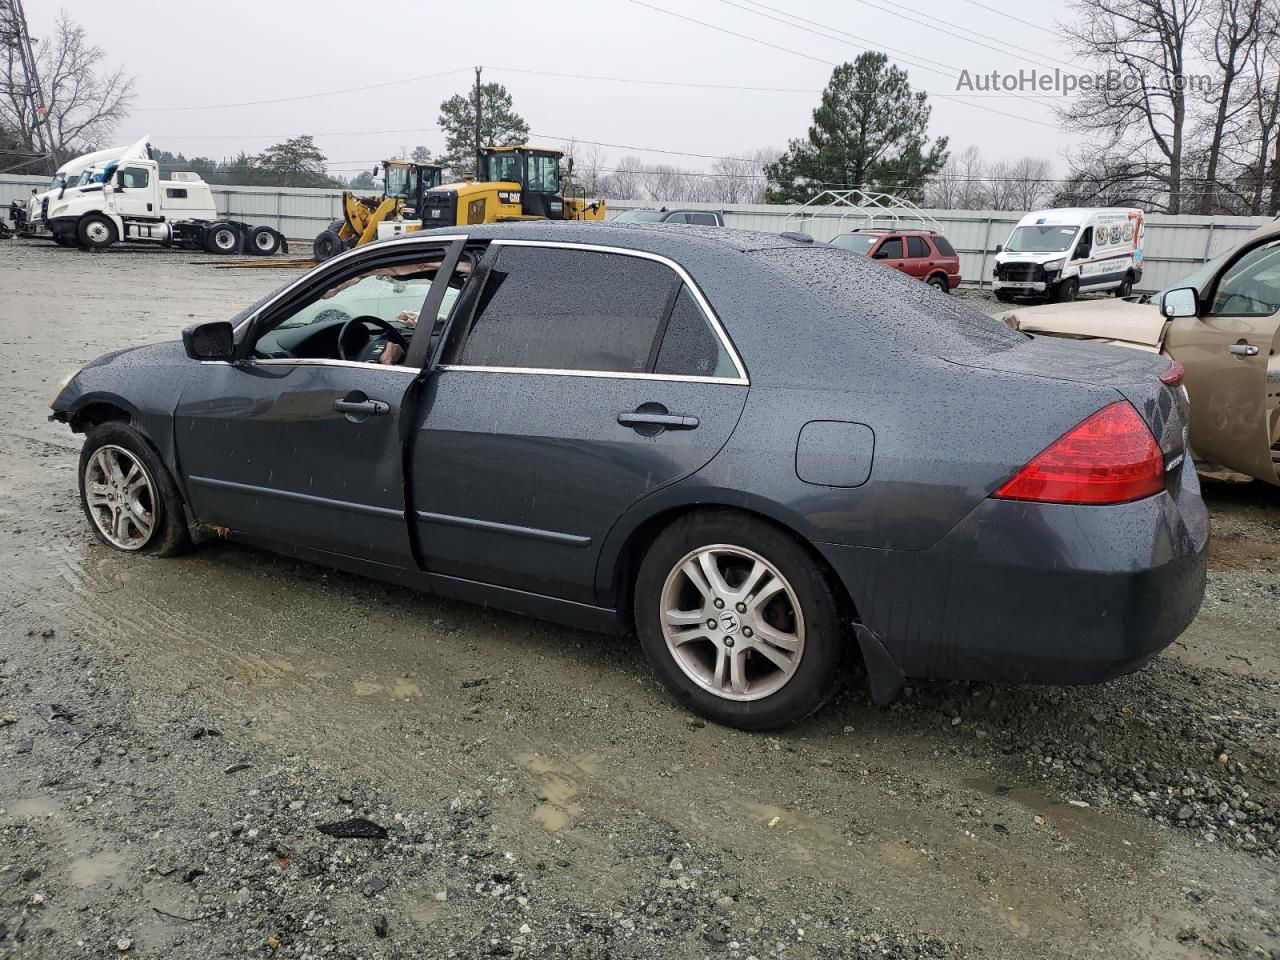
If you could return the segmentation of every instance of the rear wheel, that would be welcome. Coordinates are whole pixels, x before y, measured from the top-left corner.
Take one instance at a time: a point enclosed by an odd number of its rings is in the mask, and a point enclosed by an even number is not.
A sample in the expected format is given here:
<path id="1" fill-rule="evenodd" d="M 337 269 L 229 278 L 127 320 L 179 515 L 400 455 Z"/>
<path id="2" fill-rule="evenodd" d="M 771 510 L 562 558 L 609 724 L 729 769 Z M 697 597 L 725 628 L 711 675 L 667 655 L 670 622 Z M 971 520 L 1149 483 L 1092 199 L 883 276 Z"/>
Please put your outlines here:
<path id="1" fill-rule="evenodd" d="M 823 705 L 837 689 L 845 644 L 836 597 L 824 570 L 794 537 L 758 519 L 722 509 L 691 514 L 676 521 L 653 542 L 641 565 L 635 589 L 636 625 L 646 658 L 667 689 L 688 708 L 718 722 L 748 730 L 772 729 L 803 719 Z"/>
<path id="2" fill-rule="evenodd" d="M 257 226 L 249 234 L 247 246 L 252 253 L 263 256 L 271 256 L 278 251 L 280 244 L 279 235 L 272 229 L 265 226 Z"/>
<path id="3" fill-rule="evenodd" d="M 123 552 L 170 556 L 188 548 L 191 542 L 185 523 L 180 493 L 161 460 L 141 434 L 129 424 L 113 421 L 99 425 L 88 432 L 80 458 L 80 491 L 83 509 L 96 537 L 105 544 Z"/>
<path id="4" fill-rule="evenodd" d="M 1072 278 L 1062 282 L 1057 291 L 1056 298 L 1057 302 L 1073 302 L 1077 297 L 1079 289 L 1079 283 L 1077 279 Z"/>
<path id="5" fill-rule="evenodd" d="M 117 241 L 118 237 L 115 225 L 109 218 L 99 214 L 89 214 L 81 218 L 77 226 L 76 234 L 79 244 L 91 250 L 105 249 Z"/>
<path id="6" fill-rule="evenodd" d="M 944 276 L 935 274 L 926 281 L 929 285 L 944 294 L 949 294 L 949 284 L 948 279 Z"/>
<path id="7" fill-rule="evenodd" d="M 211 253 L 225 255 L 236 252 L 239 242 L 239 237 L 237 231 L 229 225 L 219 225 L 210 229 L 205 236 L 205 249 Z"/>
<path id="8" fill-rule="evenodd" d="M 1132 275 L 1127 274 L 1116 289 L 1114 294 L 1118 298 L 1125 298 L 1131 295 L 1132 291 L 1133 281 Z"/>
<path id="9" fill-rule="evenodd" d="M 313 258 L 318 262 L 324 261 L 342 252 L 345 246 L 337 232 L 331 228 L 324 231 L 317 236 L 313 245 Z"/>

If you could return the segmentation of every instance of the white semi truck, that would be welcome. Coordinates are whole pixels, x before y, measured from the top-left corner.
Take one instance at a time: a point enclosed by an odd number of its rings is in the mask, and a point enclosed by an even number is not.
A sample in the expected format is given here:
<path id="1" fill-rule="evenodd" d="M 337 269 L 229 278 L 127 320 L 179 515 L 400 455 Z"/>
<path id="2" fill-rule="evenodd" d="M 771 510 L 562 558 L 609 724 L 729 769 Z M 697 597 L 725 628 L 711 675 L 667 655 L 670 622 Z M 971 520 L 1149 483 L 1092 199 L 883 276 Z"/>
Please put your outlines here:
<path id="1" fill-rule="evenodd" d="M 254 225 L 218 216 L 209 186 L 195 173 L 175 173 L 163 180 L 146 136 L 130 146 L 95 152 L 76 158 L 57 170 L 47 190 L 33 195 L 24 208 L 15 204 L 14 213 L 16 231 L 23 237 L 48 237 L 61 245 L 103 250 L 118 242 L 150 243 L 222 254 L 249 253 L 267 256 L 288 249 L 286 238 L 271 227 Z"/>

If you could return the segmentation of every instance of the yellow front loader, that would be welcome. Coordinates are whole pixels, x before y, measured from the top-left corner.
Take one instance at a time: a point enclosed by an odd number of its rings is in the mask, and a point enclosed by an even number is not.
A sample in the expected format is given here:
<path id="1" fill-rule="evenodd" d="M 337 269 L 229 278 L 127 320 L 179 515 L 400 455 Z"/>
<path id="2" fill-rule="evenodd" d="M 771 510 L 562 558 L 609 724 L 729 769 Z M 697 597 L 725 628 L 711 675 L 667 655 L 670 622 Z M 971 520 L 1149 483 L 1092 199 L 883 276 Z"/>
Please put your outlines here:
<path id="1" fill-rule="evenodd" d="M 417 215 L 424 193 L 441 184 L 444 169 L 439 165 L 387 160 L 383 164 L 384 188 L 381 197 L 371 197 L 344 190 L 342 199 L 343 217 L 317 236 L 312 247 L 316 263 L 326 260 L 340 252 L 378 239 L 379 225 L 391 221 L 409 220 Z"/>

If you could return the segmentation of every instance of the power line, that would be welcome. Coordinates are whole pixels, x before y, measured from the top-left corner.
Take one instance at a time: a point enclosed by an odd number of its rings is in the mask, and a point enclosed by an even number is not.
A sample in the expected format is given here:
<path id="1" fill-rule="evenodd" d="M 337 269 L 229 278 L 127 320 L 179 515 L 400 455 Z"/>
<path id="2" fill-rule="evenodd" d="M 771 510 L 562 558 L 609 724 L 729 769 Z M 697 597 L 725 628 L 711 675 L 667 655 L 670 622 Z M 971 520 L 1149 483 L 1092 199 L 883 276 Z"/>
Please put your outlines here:
<path id="1" fill-rule="evenodd" d="M 1041 24 L 1015 16 L 997 8 L 981 2 L 978 0 L 964 0 L 975 6 L 1024 25 L 1029 26 L 1051 35 L 1060 40 L 1061 36 L 1058 32 L 1045 27 Z"/>
<path id="2" fill-rule="evenodd" d="M 386 81 L 360 86 L 286 97 L 236 103 L 184 106 L 135 108 L 140 112 L 158 112 L 226 109 L 251 106 L 301 101 L 416 82 L 447 76 L 469 70 L 469 66 L 430 74 L 396 80 Z"/>
<path id="3" fill-rule="evenodd" d="M 734 31 L 724 27 L 661 8 L 640 0 L 629 0 L 631 3 L 645 7 L 672 17 L 694 23 L 714 30 L 833 67 L 837 66 L 834 62 Z M 1024 122 L 1046 127 L 1057 130 L 1056 125 L 999 110 L 976 103 L 958 99 L 957 102 L 970 107 Z"/>

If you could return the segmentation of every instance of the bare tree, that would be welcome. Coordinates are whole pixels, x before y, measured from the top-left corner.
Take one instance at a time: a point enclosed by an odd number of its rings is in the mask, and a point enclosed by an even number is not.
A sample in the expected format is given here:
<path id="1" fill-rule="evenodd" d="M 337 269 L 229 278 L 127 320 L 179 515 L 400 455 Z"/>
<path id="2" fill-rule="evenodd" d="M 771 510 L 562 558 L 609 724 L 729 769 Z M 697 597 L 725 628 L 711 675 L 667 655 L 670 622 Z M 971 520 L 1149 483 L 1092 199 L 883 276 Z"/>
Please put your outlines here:
<path id="1" fill-rule="evenodd" d="M 1216 63 L 1220 71 L 1220 83 L 1205 101 L 1213 107 L 1205 150 L 1204 173 L 1198 213 L 1206 215 L 1216 212 L 1218 180 L 1228 123 L 1250 107 L 1249 100 L 1240 98 L 1237 82 L 1247 71 L 1263 30 L 1262 17 L 1268 13 L 1274 13 L 1263 0 L 1211 0 L 1210 14 L 1213 28 L 1200 43 L 1202 54 L 1206 60 Z"/>
<path id="2" fill-rule="evenodd" d="M 12 132 L 22 149 L 38 153 L 40 145 L 37 124 L 41 125 L 56 164 L 101 146 L 126 116 L 134 96 L 134 81 L 120 68 L 109 71 L 104 50 L 89 43 L 85 29 L 64 12 L 60 14 L 51 37 L 43 42 L 37 55 L 41 85 L 34 107 L 45 110 L 44 116 L 33 116 L 26 84 L 15 47 L 9 46 L 0 64 L 0 125 Z"/>
<path id="3" fill-rule="evenodd" d="M 640 199 L 642 195 L 642 179 L 644 175 L 644 164 L 640 159 L 634 156 L 626 156 L 620 160 L 610 176 L 608 193 L 612 198 L 620 200 Z"/>
<path id="4" fill-rule="evenodd" d="M 1061 25 L 1074 50 L 1085 60 L 1095 62 L 1105 71 L 1113 71 L 1108 82 L 1093 84 L 1059 115 L 1068 126 L 1092 138 L 1084 154 L 1096 163 L 1099 157 L 1121 160 L 1140 177 L 1160 181 L 1166 191 L 1165 210 L 1170 213 L 1182 212 L 1184 204 L 1183 164 L 1188 117 L 1187 63 L 1193 32 L 1199 26 L 1207 0 L 1073 0 L 1071 5 L 1079 17 L 1078 23 Z"/>

